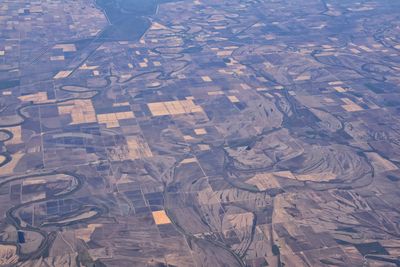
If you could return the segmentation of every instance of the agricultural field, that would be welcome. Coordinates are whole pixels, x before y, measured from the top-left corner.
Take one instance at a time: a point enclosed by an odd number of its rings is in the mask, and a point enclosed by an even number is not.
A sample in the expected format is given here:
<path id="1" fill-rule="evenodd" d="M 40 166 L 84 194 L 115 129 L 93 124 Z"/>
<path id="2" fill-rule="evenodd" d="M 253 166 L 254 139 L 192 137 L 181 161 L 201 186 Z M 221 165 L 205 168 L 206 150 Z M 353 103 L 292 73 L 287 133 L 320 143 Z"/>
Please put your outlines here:
<path id="1" fill-rule="evenodd" d="M 400 266 L 400 2 L 392 0 L 230 0 L 97 0 L 53 1 L 3 0 L 0 5 L 0 266 L 119 266 L 247 266 L 251 267 L 272 266 L 282 267 L 319 266 Z"/>

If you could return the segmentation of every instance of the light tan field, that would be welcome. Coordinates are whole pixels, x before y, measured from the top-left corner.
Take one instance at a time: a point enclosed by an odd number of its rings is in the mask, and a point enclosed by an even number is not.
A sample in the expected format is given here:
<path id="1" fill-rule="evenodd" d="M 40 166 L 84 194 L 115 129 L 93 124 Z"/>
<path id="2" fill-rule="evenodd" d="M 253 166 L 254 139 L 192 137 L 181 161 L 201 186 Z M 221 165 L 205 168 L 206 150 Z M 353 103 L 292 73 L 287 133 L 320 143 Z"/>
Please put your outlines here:
<path id="1" fill-rule="evenodd" d="M 203 128 L 197 128 L 199 129 L 194 129 L 195 134 L 198 135 L 202 135 L 207 134 L 207 131 Z"/>
<path id="2" fill-rule="evenodd" d="M 98 66 L 90 66 L 86 64 L 83 64 L 83 65 L 79 67 L 79 69 L 84 70 L 94 70 L 98 68 Z"/>
<path id="3" fill-rule="evenodd" d="M 128 149 L 129 151 L 129 159 L 133 160 L 135 159 L 139 159 L 153 157 L 153 155 L 147 143 L 143 140 L 138 139 L 137 137 L 129 136 L 127 138 Z"/>
<path id="4" fill-rule="evenodd" d="M 232 95 L 230 96 L 228 96 L 228 98 L 232 103 L 236 103 L 240 102 L 238 98 L 236 96 Z"/>
<path id="5" fill-rule="evenodd" d="M 72 124 L 79 124 L 96 122 L 96 116 L 94 108 L 91 100 L 72 100 L 58 105 L 58 110 L 60 114 L 70 114 L 72 119 L 71 125 Z"/>
<path id="6" fill-rule="evenodd" d="M 296 177 L 298 180 L 305 181 L 314 181 L 319 182 L 324 181 L 328 181 L 332 180 L 336 178 L 336 175 L 333 173 L 326 172 L 323 172 L 319 173 L 312 173 L 308 174 L 296 175 Z"/>
<path id="7" fill-rule="evenodd" d="M 127 112 L 110 113 L 104 114 L 98 114 L 97 116 L 97 120 L 99 123 L 106 124 L 107 129 L 108 128 L 112 128 L 119 127 L 119 120 L 135 118 L 133 112 L 129 111 Z"/>
<path id="8" fill-rule="evenodd" d="M 90 224 L 85 228 L 80 228 L 74 231 L 75 233 L 76 238 L 78 238 L 84 240 L 85 242 L 89 242 L 91 240 L 91 236 L 95 229 L 102 226 L 102 224 Z"/>
<path id="9" fill-rule="evenodd" d="M 341 106 L 347 111 L 349 112 L 360 111 L 364 109 L 358 105 L 351 100 L 347 98 L 342 98 L 341 100 L 345 103 L 347 104 Z"/>
<path id="10" fill-rule="evenodd" d="M 65 71 L 60 71 L 52 78 L 55 79 L 60 79 L 68 77 L 72 72 L 71 70 L 63 70 Z"/>
<path id="11" fill-rule="evenodd" d="M 337 92 L 342 93 L 346 92 L 348 90 L 345 89 L 341 86 L 335 86 L 334 88 Z"/>
<path id="12" fill-rule="evenodd" d="M 204 112 L 201 106 L 196 105 L 192 100 L 176 100 L 178 101 L 157 102 L 153 103 L 149 103 L 147 104 L 153 116 L 174 115 L 184 114 L 191 113 L 200 112 Z"/>
<path id="13" fill-rule="evenodd" d="M 76 46 L 73 44 L 58 44 L 54 46 L 53 45 L 53 49 L 62 49 L 63 52 L 75 52 L 76 50 Z"/>
<path id="14" fill-rule="evenodd" d="M 398 169 L 398 167 L 394 164 L 388 160 L 384 159 L 383 157 L 378 154 L 374 152 L 368 152 L 370 153 L 366 153 L 368 157 L 371 161 L 375 169 L 375 171 L 389 171 Z"/>
<path id="15" fill-rule="evenodd" d="M 46 180 L 44 179 L 27 179 L 29 180 L 25 180 L 22 182 L 22 186 L 34 185 L 45 184 L 46 184 Z"/>
<path id="16" fill-rule="evenodd" d="M 231 55 L 233 51 L 231 50 L 222 50 L 224 51 L 219 51 L 217 52 L 217 56 L 224 57 L 230 56 Z"/>
<path id="17" fill-rule="evenodd" d="M 218 95 L 222 95 L 225 93 L 222 91 L 213 91 L 206 93 L 211 96 Z"/>
<path id="18" fill-rule="evenodd" d="M 18 260 L 18 256 L 16 254 L 16 247 L 11 245 L 0 245 L 0 266 L 14 266 L 14 264 L 16 264 Z"/>
<path id="19" fill-rule="evenodd" d="M 159 225 L 166 224 L 170 224 L 171 222 L 164 210 L 160 210 L 162 211 L 156 211 L 152 212 L 152 214 L 156 224 Z"/>
<path id="20" fill-rule="evenodd" d="M 206 150 L 210 150 L 210 146 L 206 144 L 199 144 L 198 146 L 200 150 L 205 151 Z"/>
<path id="21" fill-rule="evenodd" d="M 9 131 L 13 134 L 13 138 L 5 143 L 8 144 L 18 144 L 22 143 L 21 126 L 16 126 L 14 127 L 10 127 L 5 129 Z"/>
<path id="22" fill-rule="evenodd" d="M 294 80 L 299 81 L 306 81 L 311 79 L 311 76 L 309 75 L 303 75 L 299 76 Z"/>
<path id="23" fill-rule="evenodd" d="M 181 164 L 193 163 L 197 162 L 196 158 L 187 158 L 183 160 L 182 159 Z"/>
<path id="24" fill-rule="evenodd" d="M 208 76 L 203 76 L 201 77 L 204 82 L 212 82 L 212 79 Z"/>
<path id="25" fill-rule="evenodd" d="M 48 100 L 47 92 L 36 92 L 38 93 L 26 95 L 18 97 L 21 101 L 27 102 L 32 101 L 32 102 L 37 104 L 44 103 L 50 103 L 55 101 L 53 100 Z"/>

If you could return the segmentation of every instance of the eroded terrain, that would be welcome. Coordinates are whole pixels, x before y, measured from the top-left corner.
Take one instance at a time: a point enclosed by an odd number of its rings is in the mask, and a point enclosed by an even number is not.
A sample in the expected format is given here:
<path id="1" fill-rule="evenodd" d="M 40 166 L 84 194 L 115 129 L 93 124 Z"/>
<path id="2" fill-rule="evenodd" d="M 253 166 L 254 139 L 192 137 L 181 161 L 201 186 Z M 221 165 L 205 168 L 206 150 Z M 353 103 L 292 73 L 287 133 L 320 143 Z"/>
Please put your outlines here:
<path id="1" fill-rule="evenodd" d="M 6 1 L 0 7 L 0 266 L 342 266 L 400 266 L 400 169 L 400 3 L 393 1 L 310 0 L 152 1 L 101 0 L 53 1 Z"/>

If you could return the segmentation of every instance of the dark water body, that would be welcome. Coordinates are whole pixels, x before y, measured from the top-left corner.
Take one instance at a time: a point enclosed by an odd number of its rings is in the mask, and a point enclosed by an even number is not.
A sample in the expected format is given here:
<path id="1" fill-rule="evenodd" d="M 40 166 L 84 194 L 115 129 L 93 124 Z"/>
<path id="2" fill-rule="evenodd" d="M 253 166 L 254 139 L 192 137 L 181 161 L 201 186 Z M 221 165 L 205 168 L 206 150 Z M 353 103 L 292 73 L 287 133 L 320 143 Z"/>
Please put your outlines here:
<path id="1" fill-rule="evenodd" d="M 7 89 L 18 86 L 20 85 L 20 81 L 18 80 L 2 80 L 4 81 L 0 81 L 0 90 Z"/>
<path id="2" fill-rule="evenodd" d="M 25 243 L 25 236 L 24 232 L 20 231 L 16 232 L 18 233 L 18 243 L 23 244 L 21 243 Z"/>
<path id="3" fill-rule="evenodd" d="M 113 41 L 127 41 L 138 40 L 147 30 L 152 25 L 148 17 L 156 13 L 158 5 L 162 3 L 170 2 L 173 0 L 96 0 L 96 4 L 106 15 L 110 24 L 103 32 L 99 39 L 104 41 L 108 40 Z"/>

